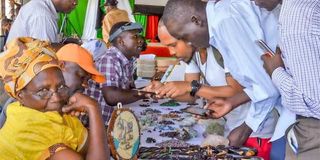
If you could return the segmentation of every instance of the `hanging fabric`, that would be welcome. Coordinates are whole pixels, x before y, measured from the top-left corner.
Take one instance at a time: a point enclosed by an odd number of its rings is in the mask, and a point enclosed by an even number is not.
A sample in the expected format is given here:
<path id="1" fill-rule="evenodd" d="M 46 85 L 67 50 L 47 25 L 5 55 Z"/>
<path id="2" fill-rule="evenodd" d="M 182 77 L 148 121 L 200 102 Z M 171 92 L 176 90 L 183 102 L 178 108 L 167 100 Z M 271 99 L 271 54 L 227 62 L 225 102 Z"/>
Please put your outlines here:
<path id="1" fill-rule="evenodd" d="M 147 18 L 146 36 L 145 36 L 146 38 L 151 40 L 151 42 L 155 42 L 156 40 L 157 33 L 158 29 L 158 25 L 159 17 L 155 15 L 149 15 Z"/>
<path id="2" fill-rule="evenodd" d="M 143 27 L 143 31 L 142 35 L 145 36 L 146 34 L 147 18 L 147 16 L 139 13 L 133 13 L 133 15 L 135 19 L 136 22 L 141 24 Z M 129 0 L 130 6 L 133 11 L 134 11 L 134 8 L 135 0 Z"/>
<path id="3" fill-rule="evenodd" d="M 141 24 L 143 27 L 143 31 L 142 35 L 145 36 L 146 36 L 147 21 L 147 16 L 142 14 L 137 13 L 137 14 L 134 15 L 136 22 Z"/>
<path id="4" fill-rule="evenodd" d="M 126 10 L 128 14 L 129 18 L 131 22 L 136 22 L 134 17 L 132 13 L 132 9 L 128 0 L 118 0 L 117 8 L 118 7 L 120 9 Z"/>
<path id="5" fill-rule="evenodd" d="M 83 40 L 87 40 L 96 38 L 97 34 L 96 27 L 97 14 L 97 10 L 100 9 L 99 6 L 99 1 L 95 0 L 88 0 L 88 4 L 86 12 L 84 27 L 82 38 Z"/>
<path id="6" fill-rule="evenodd" d="M 81 38 L 82 36 L 84 25 L 86 14 L 87 7 L 88 1 L 80 0 L 82 1 L 78 1 L 78 3 L 76 7 L 71 13 L 67 15 L 67 21 L 66 26 L 63 30 L 64 35 L 69 37 L 76 34 Z M 59 24 L 61 25 L 65 14 L 60 14 Z"/>

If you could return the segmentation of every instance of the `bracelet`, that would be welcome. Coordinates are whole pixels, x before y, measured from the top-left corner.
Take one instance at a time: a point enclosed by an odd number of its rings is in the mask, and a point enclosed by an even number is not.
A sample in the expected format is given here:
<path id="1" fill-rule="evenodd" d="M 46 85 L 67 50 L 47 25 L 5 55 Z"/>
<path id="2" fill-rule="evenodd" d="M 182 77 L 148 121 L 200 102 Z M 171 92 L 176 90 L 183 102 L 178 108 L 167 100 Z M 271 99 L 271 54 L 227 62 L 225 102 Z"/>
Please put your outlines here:
<path id="1" fill-rule="evenodd" d="M 58 143 L 56 144 L 55 144 L 49 147 L 50 157 L 52 156 L 59 151 L 69 148 L 64 144 L 62 143 Z"/>

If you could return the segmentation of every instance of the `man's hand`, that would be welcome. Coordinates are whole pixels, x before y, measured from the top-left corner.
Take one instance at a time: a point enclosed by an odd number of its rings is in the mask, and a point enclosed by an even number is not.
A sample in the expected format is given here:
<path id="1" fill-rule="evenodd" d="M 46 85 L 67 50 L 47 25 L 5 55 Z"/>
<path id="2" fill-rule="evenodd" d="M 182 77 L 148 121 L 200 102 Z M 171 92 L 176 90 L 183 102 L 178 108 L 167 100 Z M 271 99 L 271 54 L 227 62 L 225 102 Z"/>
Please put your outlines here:
<path id="1" fill-rule="evenodd" d="M 269 55 L 265 54 L 261 56 L 262 61 L 263 59 L 264 64 L 263 66 L 268 74 L 271 76 L 274 70 L 279 67 L 284 67 L 284 65 L 283 61 L 281 57 L 281 52 L 279 48 L 277 48 L 276 53 L 274 56 L 270 57 Z"/>
<path id="2" fill-rule="evenodd" d="M 244 123 L 242 124 L 238 127 L 232 130 L 229 135 L 228 137 L 229 141 L 229 145 L 232 146 L 239 146 L 237 147 L 243 146 L 243 145 L 247 140 L 251 134 L 252 133 L 252 129 L 245 124 L 247 123 Z"/>
<path id="3" fill-rule="evenodd" d="M 162 87 L 164 85 L 159 81 L 152 81 L 149 85 L 142 89 L 142 91 L 151 92 L 156 92 L 154 91 Z"/>
<path id="4" fill-rule="evenodd" d="M 222 117 L 229 113 L 229 112 L 233 110 L 233 106 L 231 102 L 227 99 L 217 98 L 213 98 L 215 99 L 210 100 L 208 104 L 204 108 L 209 110 L 211 111 L 209 116 L 210 116 L 217 119 Z"/>
<path id="5" fill-rule="evenodd" d="M 156 90 L 156 92 L 157 96 L 164 97 L 173 98 L 177 98 L 175 97 L 181 96 L 187 93 L 191 92 L 191 86 L 190 82 L 182 81 L 177 81 L 175 82 L 169 82 L 164 84 L 163 86 Z"/>

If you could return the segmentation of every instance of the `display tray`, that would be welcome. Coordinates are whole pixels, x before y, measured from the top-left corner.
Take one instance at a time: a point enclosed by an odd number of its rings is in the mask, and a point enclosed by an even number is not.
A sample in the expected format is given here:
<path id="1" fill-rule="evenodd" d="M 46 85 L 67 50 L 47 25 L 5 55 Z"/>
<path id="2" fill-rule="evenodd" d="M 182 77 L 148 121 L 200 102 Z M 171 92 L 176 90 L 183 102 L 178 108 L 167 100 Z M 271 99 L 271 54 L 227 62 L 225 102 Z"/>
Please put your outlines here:
<path id="1" fill-rule="evenodd" d="M 223 160 L 264 160 L 261 158 L 256 156 L 257 152 L 257 150 L 253 148 L 241 147 L 227 147 L 223 146 L 211 147 L 202 147 L 195 145 L 196 146 L 180 147 L 141 147 L 139 150 L 138 158 L 141 159 L 149 159 L 147 160 L 156 159 L 170 159 L 175 160 L 173 159 L 180 160 Z"/>
<path id="2" fill-rule="evenodd" d="M 243 159 L 262 160 L 262 158 L 256 157 L 257 151 L 251 148 L 241 147 L 242 148 L 221 146 L 213 147 L 200 147 L 204 141 L 206 141 L 204 133 L 214 134 L 206 130 L 209 128 L 216 132 L 220 131 L 217 124 L 210 121 L 209 122 L 217 125 L 211 126 L 212 125 L 207 126 L 209 120 L 196 120 L 193 115 L 181 111 L 188 107 L 202 107 L 203 103 L 200 99 L 193 103 L 188 103 L 178 102 L 167 99 L 161 99 L 157 100 L 151 99 L 143 99 L 136 102 L 123 106 L 126 108 L 130 108 L 134 113 L 139 122 L 140 134 L 140 147 L 136 158 L 141 159 L 146 159 L 150 160 L 155 159 L 161 159 L 198 160 L 211 160 L 209 159 L 218 160 L 238 160 Z"/>

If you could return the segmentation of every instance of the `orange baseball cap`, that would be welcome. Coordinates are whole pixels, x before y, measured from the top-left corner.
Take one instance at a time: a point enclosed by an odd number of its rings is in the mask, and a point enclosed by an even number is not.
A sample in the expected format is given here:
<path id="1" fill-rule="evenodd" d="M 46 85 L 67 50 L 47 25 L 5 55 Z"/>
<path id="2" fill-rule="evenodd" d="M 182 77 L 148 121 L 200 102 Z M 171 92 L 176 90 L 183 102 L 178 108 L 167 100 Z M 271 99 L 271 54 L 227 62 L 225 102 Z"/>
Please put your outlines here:
<path id="1" fill-rule="evenodd" d="M 92 78 L 95 81 L 99 83 L 102 83 L 106 81 L 106 80 L 105 76 L 98 71 L 95 66 L 94 63 L 92 56 L 87 50 L 80 46 L 76 44 L 68 44 L 64 46 L 57 51 L 56 55 L 59 61 L 67 61 L 76 63 L 83 69 L 92 75 L 91 79 Z"/>

